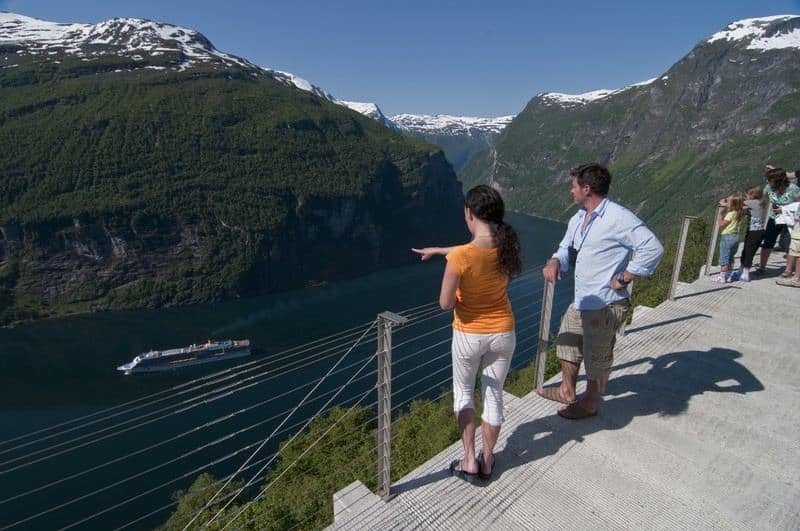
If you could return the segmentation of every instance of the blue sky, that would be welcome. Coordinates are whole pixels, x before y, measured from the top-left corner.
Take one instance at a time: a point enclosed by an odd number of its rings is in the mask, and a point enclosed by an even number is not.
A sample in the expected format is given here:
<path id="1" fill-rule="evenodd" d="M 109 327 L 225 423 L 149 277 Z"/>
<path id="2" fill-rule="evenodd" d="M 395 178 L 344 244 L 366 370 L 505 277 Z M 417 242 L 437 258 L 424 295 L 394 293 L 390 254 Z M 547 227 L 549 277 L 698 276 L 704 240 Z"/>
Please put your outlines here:
<path id="1" fill-rule="evenodd" d="M 200 31 L 222 51 L 242 56 L 257 64 L 294 73 L 318 85 L 340 99 L 375 102 L 389 115 L 403 112 L 487 116 L 519 113 L 534 94 L 544 91 L 578 93 L 601 88 L 616 88 L 660 75 L 697 43 L 736 19 L 782 14 L 800 14 L 800 0 L 614 1 L 603 2 L 477 1 L 404 0 L 393 2 L 343 0 L 224 1 L 188 0 L 0 0 L 0 9 L 57 22 L 96 22 L 115 17 L 140 17 L 171 23 Z"/>

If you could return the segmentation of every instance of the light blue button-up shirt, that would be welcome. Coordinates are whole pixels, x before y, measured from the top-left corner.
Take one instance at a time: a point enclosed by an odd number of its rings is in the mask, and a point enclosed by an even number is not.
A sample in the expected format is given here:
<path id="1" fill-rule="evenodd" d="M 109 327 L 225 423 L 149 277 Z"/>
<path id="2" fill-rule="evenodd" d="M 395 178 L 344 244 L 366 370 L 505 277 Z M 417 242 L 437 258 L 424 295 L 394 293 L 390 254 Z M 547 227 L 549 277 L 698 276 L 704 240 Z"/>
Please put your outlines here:
<path id="1" fill-rule="evenodd" d="M 653 274 L 664 252 L 662 244 L 637 216 L 627 209 L 605 198 L 591 214 L 584 229 L 586 209 L 582 208 L 570 219 L 566 233 L 553 257 L 559 260 L 561 273 L 569 270 L 569 246 L 574 246 L 578 251 L 575 270 L 575 307 L 579 310 L 597 310 L 629 297 L 628 290 L 614 291 L 610 285 L 612 278 L 624 269 L 635 276 L 649 276 Z M 630 251 L 634 251 L 634 257 L 630 261 Z"/>

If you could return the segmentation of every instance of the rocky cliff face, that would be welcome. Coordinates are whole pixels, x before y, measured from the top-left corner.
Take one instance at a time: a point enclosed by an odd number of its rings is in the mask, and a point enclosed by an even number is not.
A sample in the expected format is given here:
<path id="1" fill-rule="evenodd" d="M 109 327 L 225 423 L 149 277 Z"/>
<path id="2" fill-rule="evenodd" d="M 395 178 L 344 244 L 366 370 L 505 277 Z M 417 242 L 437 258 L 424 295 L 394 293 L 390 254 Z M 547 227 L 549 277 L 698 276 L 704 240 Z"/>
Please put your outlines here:
<path id="1" fill-rule="evenodd" d="M 708 212 L 720 195 L 763 182 L 762 173 L 765 162 L 794 168 L 800 141 L 800 17 L 784 16 L 738 21 L 698 45 L 659 78 L 615 91 L 598 91 L 582 95 L 538 94 L 497 140 L 494 151 L 472 160 L 461 174 L 467 184 L 490 181 L 505 189 L 514 207 L 540 215 L 564 219 L 572 212 L 566 183 L 569 168 L 592 160 L 610 165 L 613 175 L 612 194 L 658 225 L 668 227 L 681 215 Z"/>
<path id="2" fill-rule="evenodd" d="M 415 246 L 462 240 L 466 236 L 461 207 L 461 186 L 441 153 L 422 169 L 423 176 L 418 186 L 402 187 L 397 167 L 385 163 L 359 196 L 326 198 L 288 196 L 284 198 L 287 215 L 275 229 L 264 232 L 229 224 L 224 221 L 188 223 L 167 217 L 146 218 L 113 215 L 0 226 L 0 302 L 13 303 L 13 295 L 29 297 L 40 302 L 34 308 L 17 308 L 16 318 L 23 319 L 68 310 L 95 310 L 184 304 L 240 297 L 345 278 L 418 260 L 408 249 Z M 226 239 L 233 247 L 220 254 L 219 239 Z M 228 268 L 234 273 L 228 277 L 215 274 Z"/>

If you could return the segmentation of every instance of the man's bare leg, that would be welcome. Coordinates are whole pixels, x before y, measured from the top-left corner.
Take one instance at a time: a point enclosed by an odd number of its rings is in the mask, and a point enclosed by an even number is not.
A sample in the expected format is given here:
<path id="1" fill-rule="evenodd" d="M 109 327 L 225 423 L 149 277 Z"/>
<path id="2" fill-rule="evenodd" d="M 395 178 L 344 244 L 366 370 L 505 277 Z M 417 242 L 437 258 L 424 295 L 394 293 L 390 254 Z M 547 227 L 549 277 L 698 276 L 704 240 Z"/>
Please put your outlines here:
<path id="1" fill-rule="evenodd" d="M 476 429 L 474 421 L 475 419 L 474 409 L 466 409 L 459 412 L 457 416 L 462 442 L 464 449 L 464 456 L 462 464 L 463 470 L 470 473 L 477 473 L 475 450 L 475 433 Z"/>
<path id="2" fill-rule="evenodd" d="M 786 265 L 784 273 L 784 277 L 790 277 L 794 271 L 796 263 L 796 257 L 789 255 L 786 260 Z"/>
<path id="3" fill-rule="evenodd" d="M 596 412 L 602 399 L 602 394 L 598 380 L 587 380 L 587 387 L 586 392 L 578 403 L 580 407 L 587 411 L 592 413 Z"/>
<path id="4" fill-rule="evenodd" d="M 562 382 L 560 386 L 560 392 L 562 397 L 568 402 L 574 402 L 576 398 L 576 387 L 580 365 L 566 360 L 561 360 L 562 376 Z"/>

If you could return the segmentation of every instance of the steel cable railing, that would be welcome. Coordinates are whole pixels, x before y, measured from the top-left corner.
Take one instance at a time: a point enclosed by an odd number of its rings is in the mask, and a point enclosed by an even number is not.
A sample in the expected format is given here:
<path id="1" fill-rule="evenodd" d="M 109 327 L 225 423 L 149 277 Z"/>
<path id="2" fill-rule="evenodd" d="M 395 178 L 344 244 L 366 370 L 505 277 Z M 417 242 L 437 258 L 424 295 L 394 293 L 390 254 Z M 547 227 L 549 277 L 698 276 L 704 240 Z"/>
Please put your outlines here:
<path id="1" fill-rule="evenodd" d="M 140 448 L 134 451 L 106 462 L 67 476 L 62 477 L 57 480 L 1 500 L 0 505 L 7 503 L 58 485 L 139 455 L 148 453 L 155 449 L 190 435 L 196 434 L 200 430 L 230 420 L 236 416 L 296 392 L 300 389 L 311 386 L 322 379 L 318 379 L 265 400 L 211 420 L 202 425 L 194 427 L 170 438 L 162 439 L 152 445 Z M 234 434 L 240 434 L 251 429 L 282 417 L 290 412 L 292 408 L 282 411 L 243 429 L 236 430 Z M 330 390 L 307 402 L 311 403 L 321 400 L 335 392 L 335 390 Z M 333 375 L 342 373 L 361 362 L 355 362 L 331 374 Z M 377 371 L 373 371 L 353 380 L 357 382 L 375 375 Z M 188 452 L 170 461 L 187 457 L 195 452 Z M 227 437 L 216 440 L 220 442 L 227 439 Z M 160 468 L 163 464 L 150 469 Z M 203 447 L 213 446 L 212 443 Z M 285 433 L 285 429 L 278 433 Z"/>
<path id="2" fill-rule="evenodd" d="M 449 375 L 448 377 L 435 383 L 431 386 L 425 389 L 396 406 L 392 411 L 398 411 L 402 406 L 435 388 L 440 387 L 450 380 Z M 430 360 L 421 366 L 409 370 L 404 373 L 398 374 L 396 378 L 400 380 L 404 375 L 412 373 L 427 364 L 431 362 Z M 423 380 L 442 372 L 450 367 L 448 366 L 426 376 Z M 519 330 L 519 335 L 523 336 L 526 331 L 534 329 L 532 325 L 523 329 Z M 448 351 L 440 355 L 437 355 L 434 359 L 438 359 L 451 353 Z M 524 321 L 532 319 L 536 315 L 532 315 L 528 317 L 520 320 L 520 324 Z M 414 383 L 396 392 L 401 393 L 408 388 L 412 387 Z M 425 350 L 428 350 L 430 346 L 415 353 L 415 355 L 420 353 Z M 375 421 L 377 417 L 374 417 L 366 422 L 370 423 Z M 521 341 L 520 344 L 525 341 L 532 339 L 532 336 Z M 245 448 L 253 447 L 251 445 Z M 237 451 L 239 454 L 242 450 Z M 440 398 L 445 395 L 443 393 Z"/>
<path id="3" fill-rule="evenodd" d="M 322 383 L 320 382 L 311 389 L 295 408 L 262 443 L 244 463 L 240 468 L 246 466 L 283 425 L 311 395 L 318 387 Z M 373 324 L 332 367 L 325 376 L 326 379 L 330 374 L 352 351 L 363 339 L 367 332 L 372 329 L 375 322 Z M 217 496 L 229 483 L 228 481 L 207 503 L 192 519 L 186 526 L 184 530 L 188 528 L 202 511 L 208 508 Z M 348 383 L 341 387 L 340 391 L 344 389 L 352 380 L 356 376 L 368 365 L 365 363 Z M 272 461 L 270 459 L 256 475 L 260 474 Z M 222 512 L 236 498 L 234 497 L 219 511 Z M 321 409 L 323 409 L 339 394 L 337 393 Z M 308 420 L 307 426 L 319 413 L 317 413 Z M 290 439 L 290 443 L 298 435 L 296 434 Z"/>
<path id="4" fill-rule="evenodd" d="M 110 511 L 123 506 L 135 500 L 164 488 L 180 480 L 195 475 L 211 466 L 215 465 L 230 459 L 256 446 L 261 443 L 261 438 L 259 440 L 228 454 L 203 465 L 195 468 L 179 476 L 150 489 L 129 497 L 124 501 L 116 504 L 81 520 L 72 523 L 62 529 L 67 529 L 81 524 L 98 517 Z M 258 466 L 280 454 L 281 452 L 277 451 L 269 455 L 247 465 L 242 471 Z M 276 434 L 278 435 L 292 432 L 306 421 L 300 420 L 294 424 L 286 427 Z M 337 407 L 341 406 L 352 400 L 352 398 L 342 403 L 331 406 L 323 412 L 326 413 Z M 236 473 L 233 473 L 215 484 L 220 484 L 230 478 L 235 477 Z M 344 435 L 331 441 L 331 443 L 339 441 L 347 437 Z M 179 503 L 176 501 L 158 510 L 159 511 Z M 374 421 L 378 417 L 373 417 L 364 424 L 368 424 Z M 375 406 L 377 402 L 373 402 L 365 407 Z"/>
<path id="5" fill-rule="evenodd" d="M 39 439 L 1 450 L 0 455 L 56 437 L 113 418 L 117 417 L 156 403 L 171 399 L 198 389 L 240 376 L 245 373 L 262 367 L 268 363 L 277 359 L 283 364 L 299 355 L 338 341 L 339 344 L 329 348 L 325 352 L 329 352 L 350 343 L 351 339 L 363 331 L 364 325 L 360 325 L 290 348 L 262 359 L 241 364 L 234 367 L 195 379 L 189 382 L 130 401 L 101 411 L 86 415 L 0 442 L 0 446 L 51 430 L 114 411 L 164 394 L 169 396 L 111 414 L 105 417 L 46 436 Z M 414 311 L 428 312 L 437 303 L 427 303 L 403 311 L 411 314 L 410 319 L 416 318 Z M 199 382 L 206 382 L 199 385 L 194 385 Z M 140 420 L 142 416 L 132 420 Z M 437 306 L 436 313 L 440 313 Z M 212 379 L 220 377 L 217 381 Z M 52 449 L 47 447 L 44 451 Z M 276 377 L 283 375 L 278 373 Z"/>
<path id="6" fill-rule="evenodd" d="M 405 404 L 434 389 L 439 387 L 451 379 L 452 378 L 448 377 L 439 381 L 402 402 L 393 408 L 394 412 L 399 411 Z M 405 375 L 410 374 L 433 360 L 439 359 L 450 354 L 449 350 L 436 356 L 424 364 L 397 375 L 396 378 L 398 379 Z M 449 366 L 441 368 L 437 371 L 426 376 L 423 380 L 451 368 Z M 398 395 L 415 384 L 411 384 L 398 390 Z M 375 421 L 378 417 L 372 417 L 368 423 Z M 533 329 L 533 326 L 526 328 L 527 331 Z M 446 393 L 439 395 L 441 399 Z"/>
<path id="7" fill-rule="evenodd" d="M 173 408 L 180 408 L 173 412 L 153 420 L 159 420 L 175 414 L 183 413 L 201 405 L 229 396 L 231 391 L 236 392 L 252 387 L 252 385 L 244 386 L 243 384 L 263 376 L 270 376 L 256 383 L 257 384 L 284 376 L 289 373 L 307 367 L 312 364 L 331 358 L 339 352 L 332 352 L 326 356 L 318 357 L 309 363 L 299 363 L 308 361 L 312 356 L 296 361 L 288 367 L 282 367 L 283 372 L 275 372 L 275 369 L 271 369 L 210 391 L 205 393 L 159 409 L 77 437 L 1 462 L 0 467 L 48 452 L 75 442 L 93 437 L 119 427 L 135 423 L 135 429 L 151 423 L 152 422 L 141 423 L 142 420 Z M 66 453 L 62 451 L 55 454 L 51 453 L 45 458 L 31 461 L 22 466 L 26 466 Z M 0 471 L 0 475 L 4 474 L 22 467 L 19 466 Z M 112 434 L 112 436 L 124 433 L 131 430 L 121 430 Z M 103 440 L 109 437 L 93 439 L 89 444 Z M 215 393 L 222 393 L 210 400 L 207 397 Z M 79 445 L 66 451 L 70 451 L 86 445 Z"/>
<path id="8" fill-rule="evenodd" d="M 399 378 L 407 374 L 409 374 L 415 371 L 431 362 L 436 360 L 443 356 L 450 354 L 450 352 L 448 351 L 440 355 L 437 355 L 433 358 L 424 364 L 400 374 L 395 377 Z M 434 346 L 439 345 L 450 340 L 448 339 L 443 341 L 442 341 L 433 345 L 430 345 L 406 357 L 407 358 L 411 356 L 417 355 L 424 351 L 428 350 Z M 424 390 L 416 395 L 410 399 L 393 408 L 393 410 L 396 410 L 409 401 L 429 391 L 431 388 Z M 447 378 L 435 384 L 434 383 L 434 387 L 441 385 L 446 382 L 450 378 Z M 426 336 L 434 332 L 441 330 L 443 328 L 439 328 L 441 329 L 436 329 L 425 334 Z M 536 315 L 531 315 L 527 320 L 532 319 Z M 450 367 L 446 367 L 441 370 L 436 372 L 443 372 L 441 371 Z M 402 388 L 397 392 L 401 392 L 406 388 Z M 527 329 L 525 330 L 533 328 L 533 326 L 525 328 Z M 396 348 L 402 345 L 399 344 L 394 347 Z M 444 328 L 451 326 L 447 324 Z M 401 359 L 395 361 L 401 361 Z M 410 343 L 411 341 L 405 342 Z"/>
<path id="9" fill-rule="evenodd" d="M 357 406 L 368 396 L 371 391 L 371 389 L 361 396 L 361 398 L 330 426 L 314 441 L 291 463 L 278 474 L 275 478 L 271 479 L 253 500 L 247 502 L 241 510 L 235 514 L 233 518 L 223 527 L 223 531 L 245 511 L 251 505 L 261 499 L 268 489 L 272 486 L 291 469 L 296 465 L 296 463 L 306 455 L 337 425 Z M 211 524 L 228 506 L 235 498 L 235 497 L 219 510 L 219 511 L 206 525 Z M 252 485 L 261 472 L 254 475 L 244 488 Z M 268 462 L 264 467 L 268 466 Z"/>
<path id="10" fill-rule="evenodd" d="M 222 421 L 228 420 L 237 415 L 278 399 L 298 390 L 294 389 L 271 398 L 241 409 L 231 414 L 224 415 L 173 437 L 161 440 L 157 443 L 122 456 L 102 464 L 90 468 L 42 486 L 35 488 L 0 501 L 0 505 L 20 498 L 95 471 L 99 469 L 140 454 L 148 452 L 158 447 L 174 441 L 184 436 L 195 433 L 199 430 Z M 360 362 L 355 362 L 331 374 L 344 372 L 348 368 L 358 364 Z M 406 358 L 415 356 L 433 346 L 429 346 L 419 351 L 409 354 Z M 288 412 L 288 410 L 280 414 L 274 415 L 267 420 L 272 420 Z M 334 392 L 330 391 L 313 400 L 315 401 Z M 363 376 L 355 381 L 363 379 L 370 375 L 374 375 L 376 371 Z M 306 387 L 320 380 L 315 380 L 300 387 Z M 238 430 L 238 434 L 247 430 Z M 256 423 L 257 426 L 267 421 Z M 180 457 L 187 457 L 191 452 Z"/>
<path id="11" fill-rule="evenodd" d="M 521 329 L 518 329 L 518 348 L 530 341 L 536 339 L 536 334 L 526 335 L 527 330 L 532 330 L 535 324 L 530 325 L 532 326 Z M 432 388 L 440 386 L 444 384 L 452 378 L 448 376 L 427 389 L 420 392 L 397 406 L 396 409 L 400 408 L 406 403 L 427 392 Z M 518 321 L 518 325 L 524 321 L 528 321 L 538 317 L 541 311 L 519 320 Z M 443 367 L 443 368 L 424 377 L 423 380 L 427 379 L 449 368 L 450 367 Z M 419 379 L 416 382 L 398 390 L 397 393 L 400 394 L 409 387 L 419 383 Z M 395 380 L 414 371 L 412 370 L 401 374 L 394 378 Z M 231 521 L 235 520 L 244 510 L 244 509 L 232 517 Z M 316 515 L 310 515 L 305 519 L 307 520 L 314 517 Z M 526 357 L 521 360 L 524 363 L 528 361 Z M 300 521 L 295 527 L 302 524 L 304 522 Z M 437 354 L 434 359 L 441 357 Z M 440 395 L 440 398 L 447 393 L 447 390 L 444 394 Z M 446 352 L 440 356 L 450 354 Z M 243 525 L 248 525 L 248 521 Z M 423 366 L 428 364 L 427 361 Z"/>
<path id="12" fill-rule="evenodd" d="M 246 362 L 233 367 L 212 373 L 149 395 L 89 414 L 85 415 L 43 428 L 0 442 L 0 446 L 84 420 L 129 406 L 165 394 L 169 396 L 158 400 L 137 406 L 126 411 L 118 412 L 103 419 L 100 419 L 87 423 L 89 425 L 133 411 L 152 404 L 178 396 L 216 382 L 208 382 L 198 386 L 194 384 L 212 379 L 256 365 L 260 366 L 265 363 L 280 358 L 285 361 L 285 355 L 307 351 L 313 348 L 318 348 L 320 342 L 327 341 L 324 345 L 334 341 L 341 340 L 342 335 L 350 334 L 354 337 L 360 332 L 354 332 L 369 326 L 370 322 L 314 340 L 298 346 L 292 347 L 263 359 Z M 21 447 L 29 445 L 83 427 L 79 426 L 41 439 L 0 451 L 0 455 Z M 242 372 L 222 378 L 222 380 L 237 376 Z"/>
<path id="13" fill-rule="evenodd" d="M 31 445 L 101 422 L 162 401 L 172 399 L 183 394 L 239 376 L 245 372 L 254 370 L 279 357 L 284 364 L 293 357 L 286 358 L 287 354 L 297 355 L 310 351 L 312 347 L 316 348 L 327 345 L 334 341 L 348 340 L 347 335 L 355 336 L 364 325 L 360 325 L 307 343 L 270 356 L 264 359 L 246 363 L 233 368 L 227 369 L 171 388 L 167 390 L 155 393 L 127 403 L 87 415 L 5 441 L 0 442 L 0 446 L 14 441 L 96 416 L 163 394 L 170 396 L 118 412 L 90 422 L 22 444 L 0 451 L 0 455 L 24 447 Z M 425 313 L 424 320 L 442 315 L 434 301 L 402 311 L 408 315 L 410 319 L 415 319 L 418 315 L 413 312 Z M 51 446 L 25 456 L 0 463 L 0 467 L 30 456 L 51 451 L 55 447 Z M 129 423 L 140 421 L 143 417 L 139 417 L 125 421 Z M 55 446 L 60 447 L 76 440 L 75 438 Z M 86 438 L 97 435 L 98 431 L 81 437 Z M 207 381 L 199 386 L 192 387 L 193 383 Z M 220 380 L 206 381 L 219 376 L 224 376 Z M 118 425 L 99 431 L 103 432 L 118 426 Z M 334 349 L 343 346 L 340 344 L 332 347 Z M 184 390 L 175 393 L 179 388 Z M 283 376 L 278 373 L 275 377 Z"/>
<path id="14" fill-rule="evenodd" d="M 436 302 L 426 303 L 403 311 L 412 321 L 408 323 L 406 330 L 412 326 L 419 326 L 430 321 L 448 315 L 439 309 Z M 206 377 L 196 379 L 180 386 L 175 386 L 170 389 L 179 389 L 186 395 L 192 389 L 199 389 L 205 386 L 217 384 L 211 379 L 220 377 L 226 380 L 241 376 L 242 373 L 235 373 L 238 367 L 222 371 Z M 104 413 L 116 416 L 121 416 L 146 407 L 147 404 L 141 404 L 140 402 L 149 398 L 155 398 L 161 396 L 160 392 L 136 400 L 127 402 L 113 408 L 108 408 L 104 411 L 85 416 L 80 418 L 86 420 L 91 419 Z M 542 291 L 542 289 L 536 290 L 532 287 L 536 284 L 531 285 L 531 290 L 525 290 L 524 279 L 515 279 L 516 284 L 512 283 L 509 289 L 509 293 L 516 305 L 519 299 L 527 299 L 534 296 Z M 399 349 L 420 341 L 446 329 L 451 326 L 448 322 L 446 325 L 437 327 L 420 332 L 419 334 L 405 341 L 399 343 L 394 346 L 395 349 Z M 438 354 L 412 369 L 399 373 L 396 377 L 396 381 L 417 371 L 422 370 L 441 360 L 450 353 L 448 351 L 443 353 Z M 411 360 L 422 353 L 445 343 L 450 339 L 445 339 L 423 347 L 403 356 L 398 356 L 393 363 L 400 363 L 407 360 Z M 232 386 L 224 387 L 210 391 L 207 395 L 204 395 L 207 399 L 201 403 L 207 403 L 229 395 L 232 390 L 231 388 L 241 387 L 241 382 L 238 382 Z M 222 416 L 207 422 L 199 427 L 201 430 L 203 426 L 215 425 L 238 414 L 244 410 L 249 410 L 262 405 L 267 401 L 261 401 L 261 402 L 242 408 L 237 412 Z M 451 378 L 448 377 L 428 388 L 421 391 L 411 398 L 392 408 L 393 412 L 399 411 L 402 406 L 419 396 L 429 392 L 434 388 L 447 382 Z M 449 369 L 449 365 L 435 371 L 405 387 L 397 391 L 399 394 L 408 388 L 419 385 L 445 370 Z M 518 328 L 518 347 L 534 337 L 526 338 L 522 338 L 523 334 L 534 327 L 530 327 Z M 4 441 L 0 444 L 6 444 L 24 439 L 25 437 L 46 432 L 48 430 L 39 430 L 39 431 Z M 518 319 L 518 327 L 535 318 L 537 314 L 530 314 L 521 319 Z M 343 337 L 344 331 L 325 337 L 330 338 L 328 344 L 339 340 Z M 216 459 L 200 468 L 200 470 L 207 466 L 213 466 L 213 464 L 228 460 L 233 457 L 225 458 L 216 458 Z M 516 313 L 522 312 L 533 306 L 533 302 L 515 308 Z M 0 502 L 0 504 L 17 499 L 34 491 L 29 491 Z M 205 449 L 219 441 L 229 439 L 227 438 L 220 438 L 205 445 L 200 449 Z M 322 338 L 314 342 L 310 342 L 305 345 L 315 344 L 317 348 L 323 345 L 322 340 L 326 338 Z M 236 455 L 254 446 L 252 444 L 229 455 Z M 131 408 L 126 411 L 120 411 L 118 410 L 133 404 L 140 404 L 134 408 Z M 354 362 L 336 373 L 344 372 L 358 362 Z M 47 429 L 51 430 L 59 426 L 63 427 L 69 425 L 69 421 Z M 374 372 L 364 375 L 356 381 L 360 381 L 376 373 Z M 177 408 L 185 404 L 174 404 L 164 409 L 169 409 L 173 407 Z M 306 402 L 311 403 L 329 394 L 328 392 L 313 400 Z M 294 350 L 298 357 L 303 353 L 296 348 L 288 350 Z M 108 416 L 104 419 L 93 419 L 98 423 L 113 417 Z M 274 377 L 284 376 L 291 371 L 287 371 L 273 376 Z M 238 430 L 231 435 L 231 437 L 241 434 L 242 430 Z M 181 476 L 185 478 L 189 474 L 196 472 L 196 469 Z M 3 450 L 0 453 L 6 453 L 17 448 Z M 30 441 L 23 446 L 26 446 L 40 441 Z M 262 467 L 262 471 L 270 465 L 271 461 Z M 98 468 L 87 469 L 86 473 L 94 471 Z M 190 385 L 200 384 L 197 388 L 191 388 Z M 266 421 L 275 419 L 278 415 L 274 415 Z M 0 474 L 12 471 L 13 469 L 8 469 L 0 473 Z M 529 276 L 533 275 L 536 271 L 528 271 Z M 66 443 L 61 443 L 61 446 L 75 441 L 73 440 Z M 123 459 L 130 456 L 125 455 L 118 459 Z M 104 431 L 118 427 L 118 425 L 116 425 Z M 256 377 L 250 377 L 248 380 L 252 381 Z M 80 427 L 73 427 L 72 430 L 80 429 Z M 108 463 L 100 466 L 106 466 L 114 463 Z M 299 422 L 289 427 L 294 428 Z M 187 409 L 181 409 L 180 412 L 185 412 Z M 302 362 L 312 356 L 299 361 Z M 306 384 L 301 387 L 306 387 L 310 384 Z M 262 472 L 259 471 L 254 478 Z M 256 365 L 256 363 L 252 363 L 250 366 Z M 263 364 L 257 366 L 263 368 Z M 272 457 L 274 461 L 276 453 Z M 72 478 L 64 478 L 65 481 Z M 302 428 L 298 433 L 303 432 Z M 250 465 L 245 468 L 250 469 Z M 229 477 L 237 476 L 234 474 Z M 306 352 L 311 351 L 308 348 Z M 263 376 L 263 372 L 262 374 L 257 376 Z M 353 328 L 358 330 L 358 327 Z M 97 435 L 96 433 L 91 435 Z M 42 489 L 36 489 L 37 491 Z M 47 486 L 41 487 L 46 488 Z M 54 434 L 49 434 L 55 436 Z"/>

